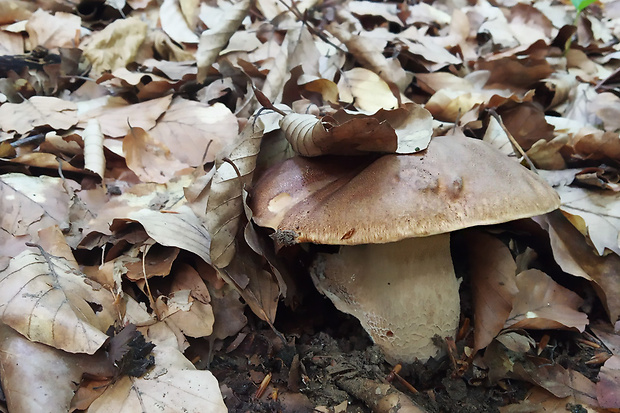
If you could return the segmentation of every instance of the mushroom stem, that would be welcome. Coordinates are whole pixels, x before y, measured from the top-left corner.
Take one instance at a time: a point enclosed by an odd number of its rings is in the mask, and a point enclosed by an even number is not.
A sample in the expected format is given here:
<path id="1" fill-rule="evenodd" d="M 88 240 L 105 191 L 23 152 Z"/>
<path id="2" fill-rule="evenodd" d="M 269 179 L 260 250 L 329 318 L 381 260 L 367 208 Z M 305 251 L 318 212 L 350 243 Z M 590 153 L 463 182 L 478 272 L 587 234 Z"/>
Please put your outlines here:
<path id="1" fill-rule="evenodd" d="M 454 272 L 450 251 L 450 237 L 448 233 L 421 238 L 410 238 L 392 243 L 343 246 L 338 254 L 319 253 L 310 271 L 317 288 L 332 301 L 339 310 L 355 316 L 377 345 L 383 350 L 387 361 L 392 363 L 401 362 L 410 363 L 417 359 L 424 361 L 439 354 L 440 349 L 433 341 L 434 336 L 453 337 L 458 327 L 460 311 L 459 285 Z"/>

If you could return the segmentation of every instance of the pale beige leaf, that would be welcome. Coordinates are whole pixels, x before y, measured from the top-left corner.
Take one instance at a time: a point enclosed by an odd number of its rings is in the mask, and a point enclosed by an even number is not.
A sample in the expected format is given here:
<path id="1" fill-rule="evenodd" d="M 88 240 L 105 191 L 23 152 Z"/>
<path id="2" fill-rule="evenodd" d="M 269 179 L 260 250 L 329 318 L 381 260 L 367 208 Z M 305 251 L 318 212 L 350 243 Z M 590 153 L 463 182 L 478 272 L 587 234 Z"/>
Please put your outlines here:
<path id="1" fill-rule="evenodd" d="M 191 172 L 190 166 L 175 158 L 165 144 L 154 140 L 150 134 L 141 128 L 132 128 L 123 140 L 123 150 L 128 167 L 139 177 L 142 182 L 147 182 L 166 183 L 181 171 L 188 168 Z"/>
<path id="2" fill-rule="evenodd" d="M 76 363 L 76 356 L 39 343 L 32 342 L 22 336 L 6 325 L 0 324 L 0 378 L 7 405 L 11 412 L 29 412 L 52 413 L 69 411 L 72 398 L 83 373 L 83 368 Z"/>
<path id="3" fill-rule="evenodd" d="M 100 122 L 96 119 L 89 119 L 86 127 L 83 132 L 84 150 L 84 168 L 94 172 L 103 178 L 105 173 L 105 160 L 103 148 L 103 134 L 101 131 Z"/>
<path id="4" fill-rule="evenodd" d="M 49 49 L 61 47 L 74 47 L 76 38 L 79 34 L 81 29 L 81 19 L 77 15 L 61 12 L 56 12 L 53 16 L 40 8 L 29 18 L 26 27 L 29 37 L 27 41 L 30 45 L 29 49 L 31 50 L 38 46 L 43 46 Z"/>
<path id="5" fill-rule="evenodd" d="M 175 41 L 179 43 L 198 43 L 199 38 L 188 25 L 188 21 L 184 16 L 178 0 L 164 0 L 160 8 L 160 17 L 162 29 Z"/>
<path id="6" fill-rule="evenodd" d="M 231 37 L 236 31 L 246 16 L 250 5 L 250 0 L 241 0 L 232 6 L 227 12 L 225 17 L 218 26 L 212 27 L 202 33 L 200 37 L 196 58 L 198 67 L 198 72 L 197 81 L 202 84 L 205 80 L 207 75 L 207 70 L 215 61 L 228 42 Z"/>
<path id="7" fill-rule="evenodd" d="M 5 103 L 0 106 L 0 128 L 6 131 L 16 131 L 22 135 L 36 127 L 48 125 L 55 129 L 69 129 L 77 123 L 77 108 L 74 103 L 54 97 L 40 96 L 34 96 L 18 104 L 12 103 Z"/>
<path id="8" fill-rule="evenodd" d="M 207 206 L 206 225 L 212 238 L 211 247 L 211 258 L 214 265 L 220 268 L 227 266 L 235 252 L 234 242 L 241 218 L 244 214 L 242 192 L 243 186 L 250 183 L 256 164 L 256 158 L 260 148 L 264 127 L 262 121 L 253 117 L 249 119 L 245 127 L 238 137 L 237 142 L 227 158 L 231 163 L 225 161 L 219 165 L 212 180 Z"/>
<path id="9" fill-rule="evenodd" d="M 81 352 L 92 354 L 105 342 L 108 336 L 101 331 L 106 331 L 112 319 L 107 314 L 113 309 L 112 296 L 107 290 L 97 289 L 91 285 L 75 266 L 63 258 L 52 256 L 35 248 L 31 248 L 11 260 L 8 267 L 0 272 L 0 319 L 32 341 L 40 342 L 73 353 Z M 108 310 L 96 314 L 89 303 L 94 303 Z"/>
<path id="10" fill-rule="evenodd" d="M 166 246 L 177 247 L 196 254 L 208 263 L 212 262 L 209 253 L 211 241 L 211 237 L 203 225 L 190 208 L 184 205 L 172 212 L 165 213 L 148 209 L 144 209 L 128 213 L 126 218 L 140 222 L 150 237 L 160 244 Z"/>
<path id="11" fill-rule="evenodd" d="M 124 377 L 113 384 L 88 408 L 87 413 L 132 413 L 137 412 L 152 413 L 174 413 L 178 412 L 195 413 L 223 413 L 227 412 L 217 381 L 211 372 L 195 370 L 180 352 L 168 347 L 164 351 L 162 346 L 158 345 L 153 351 L 156 362 L 154 369 L 142 378 Z"/>
<path id="12" fill-rule="evenodd" d="M 78 126 L 85 127 L 90 119 L 95 119 L 99 120 L 101 129 L 104 135 L 111 137 L 123 137 L 128 133 L 131 127 L 138 127 L 148 130 L 154 127 L 158 118 L 169 108 L 172 100 L 172 95 L 171 95 L 134 104 L 128 104 L 124 99 L 118 98 L 110 98 L 106 100 L 104 105 L 94 108 L 85 110 L 84 113 L 80 113 L 80 122 Z"/>
<path id="13" fill-rule="evenodd" d="M 341 100 L 345 102 L 354 103 L 355 107 L 362 111 L 369 113 L 374 113 L 381 109 L 393 109 L 397 107 L 398 102 L 386 82 L 381 79 L 378 75 L 371 71 L 363 68 L 355 68 L 343 73 L 338 85 Z"/>
<path id="14" fill-rule="evenodd" d="M 605 255 L 605 248 L 620 255 L 620 198 L 617 193 L 611 191 L 595 190 L 577 187 L 562 186 L 556 189 L 561 198 L 562 203 L 561 210 L 569 214 L 567 217 L 580 232 L 589 237 L 599 255 Z"/>
<path id="15" fill-rule="evenodd" d="M 179 97 L 174 99 L 168 110 L 158 121 L 156 126 L 149 132 L 154 139 L 165 144 L 178 160 L 191 166 L 198 166 L 204 163 L 213 161 L 223 148 L 231 144 L 238 133 L 238 125 L 236 117 L 225 105 L 218 103 L 211 106 L 198 102 L 187 100 Z"/>
<path id="16" fill-rule="evenodd" d="M 471 284 L 474 307 L 474 341 L 476 350 L 484 348 L 495 338 L 502 329 L 512 309 L 514 297 L 519 292 L 515 282 L 516 264 L 508 247 L 497 238 L 482 232 L 469 232 L 466 236 L 468 248 L 468 260 L 470 264 Z"/>
<path id="17" fill-rule="evenodd" d="M 139 48 L 146 38 L 147 30 L 147 24 L 136 17 L 132 17 L 125 19 L 119 19 L 109 24 L 102 30 L 93 34 L 83 49 L 85 55 L 89 60 L 92 65 L 91 76 L 99 76 L 104 70 L 113 70 L 122 67 L 133 61 Z"/>
<path id="18" fill-rule="evenodd" d="M 1 175 L 0 180 L 0 208 L 2 212 L 0 219 L 0 245 L 3 256 L 15 256 L 25 249 L 25 242 L 36 242 L 38 238 L 38 231 L 47 227 L 57 225 L 64 230 L 70 229 L 69 215 L 73 194 L 69 192 L 61 179 L 46 176 L 32 177 L 21 174 L 13 173 Z"/>
<path id="19" fill-rule="evenodd" d="M 515 295 L 512 310 L 506 322 L 505 327 L 516 328 L 546 329 L 557 328 L 574 328 L 583 333 L 588 322 L 587 315 L 577 310 L 583 303 L 583 299 L 573 292 L 561 286 L 540 270 L 531 269 L 522 272 L 516 276 L 516 282 L 519 292 Z"/>

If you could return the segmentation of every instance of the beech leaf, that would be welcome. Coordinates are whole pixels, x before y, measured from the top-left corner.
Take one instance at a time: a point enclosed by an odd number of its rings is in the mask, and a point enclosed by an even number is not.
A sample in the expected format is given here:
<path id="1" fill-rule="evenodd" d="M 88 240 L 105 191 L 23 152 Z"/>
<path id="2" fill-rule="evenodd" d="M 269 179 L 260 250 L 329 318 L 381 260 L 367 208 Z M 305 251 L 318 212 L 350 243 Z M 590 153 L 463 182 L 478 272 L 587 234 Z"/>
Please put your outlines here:
<path id="1" fill-rule="evenodd" d="M 110 312 L 113 308 L 111 295 L 107 290 L 95 289 L 72 263 L 63 258 L 52 256 L 42 250 L 38 251 L 30 249 L 23 252 L 9 262 L 9 266 L 0 272 L 0 320 L 13 328 L 32 341 L 39 342 L 73 353 L 81 352 L 92 354 L 104 343 L 107 337 L 103 332 L 109 327 L 94 311 L 90 303 L 104 305 Z"/>

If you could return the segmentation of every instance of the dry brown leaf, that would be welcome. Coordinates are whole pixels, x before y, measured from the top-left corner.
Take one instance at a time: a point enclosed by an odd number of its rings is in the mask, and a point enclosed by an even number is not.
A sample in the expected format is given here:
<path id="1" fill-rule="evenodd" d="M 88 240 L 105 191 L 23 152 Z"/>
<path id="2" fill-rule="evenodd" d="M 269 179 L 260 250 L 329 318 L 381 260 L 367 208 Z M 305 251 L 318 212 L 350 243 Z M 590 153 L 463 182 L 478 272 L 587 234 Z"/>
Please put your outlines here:
<path id="1" fill-rule="evenodd" d="M 620 396 L 618 393 L 618 388 L 620 388 L 620 356 L 614 355 L 607 360 L 601 368 L 596 386 L 596 395 L 601 407 L 609 409 L 620 409 Z"/>
<path id="2" fill-rule="evenodd" d="M 554 395 L 540 387 L 535 387 L 529 391 L 524 400 L 518 403 L 508 405 L 500 408 L 500 413 L 520 413 L 557 412 L 566 411 L 567 406 L 572 405 L 579 406 L 581 413 L 592 413 L 601 412 L 600 407 L 596 398 L 596 385 L 580 373 L 575 371 L 571 371 L 570 376 L 572 393 L 570 396 L 562 398 Z"/>
<path id="3" fill-rule="evenodd" d="M 235 252 L 235 246 L 234 241 L 239 228 L 240 220 L 244 214 L 242 194 L 243 187 L 250 183 L 256 164 L 256 158 L 259 151 L 263 133 L 264 125 L 260 119 L 253 117 L 247 123 L 244 129 L 237 138 L 235 146 L 227 157 L 228 161 L 220 163 L 212 179 L 206 214 L 206 225 L 212 238 L 210 254 L 213 264 L 220 268 L 227 266 Z"/>
<path id="4" fill-rule="evenodd" d="M 61 179 L 44 176 L 32 177 L 20 174 L 5 174 L 0 177 L 0 207 L 2 214 L 0 221 L 1 234 L 0 241 L 2 255 L 12 257 L 17 255 L 26 248 L 25 242 L 38 242 L 38 231 L 47 227 L 57 225 L 64 230 L 68 230 L 70 226 L 69 213 L 72 202 L 73 192 L 68 192 L 70 185 L 65 186 Z"/>
<path id="5" fill-rule="evenodd" d="M 583 300 L 575 293 L 561 286 L 540 270 L 532 269 L 521 272 L 516 277 L 516 284 L 519 291 L 514 297 L 513 308 L 505 324 L 506 328 L 546 329 L 561 328 L 574 328 L 583 333 L 588 322 L 588 318 L 586 314 L 578 311 L 577 308 L 583 304 Z"/>
<path id="6" fill-rule="evenodd" d="M 342 124 L 327 116 L 321 119 L 309 114 L 290 113 L 281 119 L 280 125 L 287 139 L 290 143 L 294 151 L 303 156 L 309 157 L 325 155 L 357 155 L 369 152 L 395 152 L 397 148 L 396 133 L 386 122 L 381 123 L 376 119 L 370 116 L 349 120 Z"/>
<path id="7" fill-rule="evenodd" d="M 131 17 L 126 19 L 118 19 L 108 25 L 102 30 L 93 34 L 83 48 L 84 54 L 89 60 L 92 65 L 91 75 L 96 77 L 106 70 L 113 70 L 125 66 L 134 60 L 139 48 L 146 38 L 148 24 L 135 17 Z"/>
<path id="8" fill-rule="evenodd" d="M 141 378 L 124 377 L 109 386 L 101 396 L 91 404 L 87 411 L 89 413 L 117 413 L 142 411 L 147 412 L 155 411 L 160 412 L 176 412 L 180 409 L 188 413 L 223 413 L 227 412 L 217 381 L 211 372 L 195 370 L 192 364 L 176 349 L 158 344 L 153 351 L 156 362 L 155 368 Z"/>
<path id="9" fill-rule="evenodd" d="M 84 371 L 76 357 L 84 358 L 83 362 L 88 362 L 86 358 L 81 355 L 73 355 L 39 343 L 32 342 L 22 336 L 6 325 L 0 323 L 0 370 L 2 374 L 0 378 L 8 409 L 13 412 L 58 412 L 69 411 L 72 398 Z"/>
<path id="10" fill-rule="evenodd" d="M 217 26 L 209 28 L 201 34 L 198 47 L 196 54 L 198 69 L 197 81 L 203 83 L 206 79 L 208 69 L 215 61 L 228 42 L 231 37 L 236 31 L 246 16 L 250 5 L 250 0 L 240 0 L 227 10 L 226 14 Z"/>
<path id="11" fill-rule="evenodd" d="M 50 255 L 42 250 L 30 248 L 11 260 L 8 267 L 0 271 L 0 320 L 33 341 L 40 342 L 69 352 L 93 354 L 106 340 L 107 336 L 103 333 L 113 321 L 109 313 L 113 310 L 113 297 L 109 292 L 89 283 L 74 264 L 63 258 Z M 90 302 L 102 306 L 105 311 L 97 313 L 90 307 Z"/>
<path id="12" fill-rule="evenodd" d="M 607 132 L 591 127 L 585 127 L 572 137 L 569 145 L 574 150 L 575 156 L 581 159 L 611 159 L 616 161 L 620 160 L 620 135 L 616 132 Z"/>
<path id="13" fill-rule="evenodd" d="M 398 105 L 398 100 L 393 94 L 387 83 L 381 79 L 378 75 L 371 71 L 363 68 L 354 68 L 348 71 L 343 72 L 338 84 L 340 99 L 344 102 L 353 103 L 356 108 L 366 113 L 374 113 L 381 109 L 395 109 Z"/>
<path id="14" fill-rule="evenodd" d="M 566 168 L 566 163 L 561 153 L 562 149 L 566 146 L 568 139 L 568 135 L 558 135 L 550 141 L 542 139 L 534 143 L 526 153 L 527 155 L 537 168 L 548 170 L 561 170 Z"/>
<path id="15" fill-rule="evenodd" d="M 211 290 L 212 300 L 212 304 L 214 316 L 213 333 L 211 337 L 215 339 L 224 339 L 237 333 L 247 324 L 247 318 L 244 313 L 246 306 L 240 300 L 241 297 L 237 290 L 225 283 L 225 286 L 219 290 Z"/>
<path id="16" fill-rule="evenodd" d="M 576 276 L 585 278 L 593 282 L 593 286 L 612 321 L 617 320 L 620 315 L 620 297 L 613 291 L 620 291 L 620 257 L 612 253 L 603 257 L 598 256 L 586 242 L 584 238 L 575 227 L 558 212 L 547 214 L 544 218 L 535 218 L 539 225 L 548 231 L 554 258 L 563 271 Z"/>
<path id="17" fill-rule="evenodd" d="M 218 271 L 219 275 L 238 291 L 241 296 L 250 307 L 256 316 L 267 322 L 273 327 L 280 293 L 278 283 L 270 273 L 262 269 L 264 262 L 264 258 L 252 252 L 247 244 L 239 242 L 239 251 L 235 254 L 227 267 Z"/>
<path id="18" fill-rule="evenodd" d="M 49 126 L 54 129 L 61 129 L 66 130 L 77 124 L 77 108 L 75 104 L 69 101 L 53 97 L 43 96 L 33 96 L 33 97 L 19 104 L 11 103 L 5 103 L 0 106 L 0 129 L 7 131 L 16 131 L 17 133 L 24 134 L 37 127 L 44 126 Z"/>
<path id="19" fill-rule="evenodd" d="M 484 348 L 495 338 L 502 329 L 512 310 L 514 298 L 519 292 L 515 280 L 516 264 L 508 247 L 495 237 L 481 232 L 469 232 L 466 237 L 468 248 L 468 259 L 470 267 L 472 293 L 474 304 L 474 333 L 475 351 Z"/>
<path id="20" fill-rule="evenodd" d="M 180 161 L 195 167 L 214 160 L 223 149 L 232 143 L 238 132 L 238 126 L 237 119 L 227 107 L 220 103 L 215 104 L 210 106 L 202 103 L 188 100 L 178 97 L 173 100 L 171 105 L 161 118 L 157 121 L 157 125 L 148 132 L 156 140 L 166 145 L 174 156 Z"/>
<path id="21" fill-rule="evenodd" d="M 156 124 L 157 119 L 170 107 L 172 99 L 172 95 L 171 95 L 134 104 L 129 104 L 124 99 L 112 97 L 101 102 L 104 104 L 92 109 L 87 108 L 80 115 L 80 122 L 78 126 L 85 128 L 89 119 L 98 119 L 103 134 L 109 137 L 123 137 L 129 132 L 131 127 L 138 127 L 148 130 L 153 128 Z"/>
<path id="22" fill-rule="evenodd" d="M 154 306 L 160 320 L 164 320 L 168 323 L 172 323 L 187 336 L 196 338 L 209 336 L 213 331 L 213 327 L 214 317 L 211 305 L 203 303 L 193 298 L 190 290 L 177 290 L 166 296 L 159 296 L 156 301 Z"/>
<path id="23" fill-rule="evenodd" d="M 201 222 L 191 210 L 189 207 L 184 205 L 179 207 L 174 211 L 168 211 L 164 212 L 145 209 L 128 213 L 126 218 L 139 222 L 144 228 L 148 235 L 161 245 L 172 247 L 176 247 L 196 254 L 208 263 L 212 263 L 209 254 L 209 249 L 211 242 L 211 237 Z"/>
<path id="24" fill-rule="evenodd" d="M 412 73 L 408 73 L 402 68 L 398 59 L 391 58 L 387 58 L 382 54 L 388 41 L 360 33 L 358 35 L 352 27 L 347 27 L 346 23 L 334 23 L 327 26 L 327 30 L 345 45 L 349 53 L 351 53 L 362 66 L 380 76 L 384 81 L 394 83 L 402 93 L 410 83 L 413 77 Z"/>
<path id="25" fill-rule="evenodd" d="M 142 182 L 148 182 L 163 183 L 168 182 L 171 178 L 185 170 L 191 171 L 190 166 L 173 157 L 168 148 L 164 143 L 154 140 L 150 134 L 143 129 L 135 127 L 131 129 L 123 140 L 123 150 L 128 167 L 139 177 Z"/>
<path id="26" fill-rule="evenodd" d="M 315 115 L 291 113 L 281 119 L 280 124 L 286 138 L 291 144 L 294 151 L 303 156 L 308 157 L 326 155 L 360 155 L 370 152 L 398 153 L 402 154 L 418 152 L 427 148 L 433 132 L 431 115 L 425 108 L 413 103 L 408 103 L 399 108 L 392 110 L 380 110 L 376 113 L 371 115 L 357 115 L 341 110 L 330 116 L 325 116 L 319 120 Z"/>
<path id="27" fill-rule="evenodd" d="M 38 46 L 43 46 L 49 49 L 64 47 L 71 47 L 75 46 L 75 41 L 78 37 L 81 29 L 81 18 L 73 14 L 58 12 L 52 15 L 40 8 L 29 18 L 26 27 L 29 37 L 27 41 L 29 45 L 28 49 L 31 50 Z"/>
<path id="28" fill-rule="evenodd" d="M 561 186 L 556 189 L 561 198 L 562 203 L 561 210 L 573 225 L 584 235 L 590 239 L 598 254 L 602 256 L 607 253 L 606 249 L 620 255 L 620 199 L 615 192 L 595 189 L 588 189 L 579 187 Z"/>
<path id="29" fill-rule="evenodd" d="M 127 269 L 126 277 L 133 281 L 137 281 L 145 278 L 143 268 L 146 272 L 146 279 L 150 278 L 154 276 L 165 276 L 169 275 L 173 264 L 177 257 L 180 251 L 178 248 L 173 248 L 165 247 L 155 244 L 145 252 L 145 256 L 138 260 L 131 262 L 124 263 L 124 265 Z"/>

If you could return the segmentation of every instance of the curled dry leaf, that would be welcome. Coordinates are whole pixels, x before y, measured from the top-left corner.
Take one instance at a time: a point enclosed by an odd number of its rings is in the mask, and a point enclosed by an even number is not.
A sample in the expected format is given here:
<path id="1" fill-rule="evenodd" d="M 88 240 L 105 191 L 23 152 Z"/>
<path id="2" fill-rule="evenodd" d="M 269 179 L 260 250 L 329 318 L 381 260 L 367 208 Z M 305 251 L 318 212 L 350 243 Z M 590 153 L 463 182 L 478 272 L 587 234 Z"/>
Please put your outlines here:
<path id="1" fill-rule="evenodd" d="M 232 6 L 227 12 L 224 18 L 218 26 L 206 30 L 201 34 L 196 55 L 198 70 L 197 82 L 203 83 L 206 79 L 208 69 L 216 60 L 219 54 L 224 48 L 233 34 L 234 34 L 246 16 L 248 12 L 250 4 L 250 0 L 241 0 Z"/>
<path id="2" fill-rule="evenodd" d="M 516 285 L 519 291 L 515 296 L 512 310 L 506 322 L 505 327 L 516 328 L 542 329 L 563 328 L 574 328 L 583 333 L 588 322 L 587 315 L 577 310 L 583 303 L 583 299 L 570 290 L 561 286 L 540 270 L 531 269 L 522 272 L 516 276 Z"/>
<path id="3" fill-rule="evenodd" d="M 244 129 L 238 137 L 237 142 L 228 156 L 227 161 L 219 164 L 211 183 L 209 198 L 207 204 L 206 225 L 212 238 L 210 253 L 213 264 L 220 268 L 227 266 L 235 252 L 235 246 L 234 242 L 239 226 L 240 220 L 244 213 L 242 194 L 243 187 L 251 181 L 253 172 L 256 166 L 256 158 L 260 148 L 264 127 L 260 118 L 253 117 L 249 119 Z"/>
<path id="4" fill-rule="evenodd" d="M 44 126 L 49 126 L 55 129 L 61 129 L 66 130 L 77 124 L 77 106 L 72 102 L 54 97 L 42 96 L 34 96 L 29 99 L 19 104 L 11 103 L 5 103 L 0 106 L 0 129 L 7 131 L 16 131 L 17 133 L 24 134 L 37 127 Z"/>
<path id="5" fill-rule="evenodd" d="M 340 155 L 357 155 L 373 152 L 398 153 L 402 154 L 418 152 L 427 148 L 433 132 L 432 123 L 432 115 L 425 109 L 419 105 L 412 103 L 408 103 L 399 108 L 391 110 L 380 110 L 371 115 L 350 114 L 342 109 L 331 116 L 325 116 L 320 120 L 313 115 L 293 113 L 287 115 L 280 121 L 280 125 L 292 147 L 297 153 L 303 156 Z"/>
<path id="6" fill-rule="evenodd" d="M 103 148 L 103 134 L 101 131 L 100 122 L 96 119 L 89 119 L 86 127 L 83 132 L 84 150 L 84 168 L 94 172 L 102 178 L 104 177 L 105 171 L 105 160 Z"/>
<path id="7" fill-rule="evenodd" d="M 107 336 L 103 333 L 114 320 L 109 313 L 113 310 L 113 297 L 108 291 L 94 286 L 83 276 L 75 265 L 65 259 L 50 255 L 43 251 L 30 249 L 21 253 L 10 261 L 9 266 L 0 272 L 0 320 L 10 326 L 32 341 L 39 342 L 73 353 L 84 353 L 93 354 L 106 340 Z M 90 303 L 103 307 L 103 312 L 95 313 Z"/>

